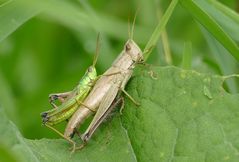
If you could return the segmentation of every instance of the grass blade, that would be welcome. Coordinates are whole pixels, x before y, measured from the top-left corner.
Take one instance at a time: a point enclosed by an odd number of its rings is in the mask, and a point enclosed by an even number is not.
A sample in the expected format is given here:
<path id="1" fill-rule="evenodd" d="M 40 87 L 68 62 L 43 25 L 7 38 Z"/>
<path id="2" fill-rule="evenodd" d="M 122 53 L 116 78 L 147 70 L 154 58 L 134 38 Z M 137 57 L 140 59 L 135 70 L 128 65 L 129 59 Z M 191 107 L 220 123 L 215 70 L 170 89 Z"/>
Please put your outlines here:
<path id="1" fill-rule="evenodd" d="M 0 5 L 0 22 L 1 26 L 0 31 L 0 42 L 3 40 L 28 20 L 38 14 L 41 11 L 38 9 L 33 8 L 26 6 L 28 5 L 22 5 L 22 3 L 17 0 L 10 0 Z"/>
<path id="2" fill-rule="evenodd" d="M 172 1 L 169 6 L 165 13 L 162 17 L 161 21 L 158 24 L 156 28 L 150 38 L 144 49 L 144 59 L 147 60 L 153 48 L 155 47 L 158 40 L 162 32 L 163 32 L 166 25 L 174 10 L 174 9 L 176 6 L 178 2 L 178 0 L 172 0 Z"/>
<path id="3" fill-rule="evenodd" d="M 215 59 L 220 68 L 221 74 L 224 75 L 229 75 L 235 73 L 235 72 L 237 68 L 237 62 L 221 44 L 209 33 L 206 29 L 201 26 L 201 28 L 200 28 L 204 36 Z M 233 93 L 236 93 L 238 89 L 237 84 L 235 78 L 234 79 L 226 80 L 225 82 L 227 86 L 229 91 Z"/>
<path id="4" fill-rule="evenodd" d="M 219 2 L 215 0 L 208 0 L 209 2 L 215 6 L 215 7 L 226 15 L 239 24 L 239 17 L 238 13 L 237 13 L 233 10 Z"/>
<path id="5" fill-rule="evenodd" d="M 120 20 L 115 17 L 110 16 L 97 12 L 97 17 L 93 15 L 79 7 L 74 5 L 66 0 L 59 1 L 55 0 L 47 1 L 41 0 L 43 1 L 35 0 L 37 1 L 20 0 L 22 1 L 13 0 L 9 0 L 9 2 L 5 3 L 0 6 L 0 24 L 5 24 L 0 27 L 0 41 L 4 40 L 6 37 L 12 33 L 23 24 L 28 20 L 42 12 L 49 20 L 49 18 L 55 21 L 57 21 L 75 31 L 81 31 L 82 28 L 91 28 L 97 32 L 101 32 L 116 38 L 124 40 L 128 39 L 127 30 L 128 26 L 126 22 Z M 137 42 L 142 43 L 146 43 L 147 32 L 147 28 L 139 26 L 137 26 L 135 30 L 136 33 L 142 33 L 139 35 L 137 35 Z"/>
<path id="6" fill-rule="evenodd" d="M 236 13 L 232 10 L 228 8 L 222 4 L 219 5 L 222 7 L 217 7 L 219 6 L 214 3 L 210 1 L 212 0 L 208 0 L 204 1 L 196 1 L 197 5 L 209 15 L 213 18 L 234 41 L 239 41 L 239 26 L 238 19 L 236 19 Z M 231 14 L 229 13 L 234 13 L 234 15 Z M 226 11 L 225 9 L 226 7 L 227 9 Z M 223 7 L 224 9 L 222 9 Z"/>
<path id="7" fill-rule="evenodd" d="M 201 23 L 217 40 L 228 50 L 233 57 L 239 61 L 239 49 L 237 45 L 222 28 L 218 25 L 216 21 L 211 18 L 208 14 L 197 5 L 197 3 L 191 0 L 180 0 L 181 5 Z"/>

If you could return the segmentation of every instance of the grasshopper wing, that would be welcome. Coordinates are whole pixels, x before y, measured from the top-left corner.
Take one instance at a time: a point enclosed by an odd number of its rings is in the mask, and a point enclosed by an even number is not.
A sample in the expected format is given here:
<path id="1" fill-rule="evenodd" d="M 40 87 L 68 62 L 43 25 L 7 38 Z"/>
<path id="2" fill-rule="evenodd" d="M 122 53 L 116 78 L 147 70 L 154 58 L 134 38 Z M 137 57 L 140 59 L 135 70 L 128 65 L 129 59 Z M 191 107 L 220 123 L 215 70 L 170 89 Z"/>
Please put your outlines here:
<path id="1" fill-rule="evenodd" d="M 118 93 L 119 88 L 118 87 L 116 84 L 112 84 L 112 86 L 107 93 L 99 106 L 99 108 L 96 113 L 92 121 L 87 129 L 83 135 L 82 139 L 86 142 L 90 139 L 93 134 L 98 127 L 111 111 L 114 107 L 117 104 L 113 104 L 113 106 L 111 106 Z"/>

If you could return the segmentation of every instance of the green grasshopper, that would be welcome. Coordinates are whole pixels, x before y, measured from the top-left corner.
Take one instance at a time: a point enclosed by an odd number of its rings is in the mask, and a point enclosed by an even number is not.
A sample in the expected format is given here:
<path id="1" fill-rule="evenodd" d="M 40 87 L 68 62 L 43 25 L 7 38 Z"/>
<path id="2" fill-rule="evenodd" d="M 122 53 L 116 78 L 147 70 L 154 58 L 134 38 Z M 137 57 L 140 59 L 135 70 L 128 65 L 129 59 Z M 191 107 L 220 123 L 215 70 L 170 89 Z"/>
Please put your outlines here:
<path id="1" fill-rule="evenodd" d="M 51 105 L 53 105 L 54 109 L 41 113 L 42 120 L 44 125 L 48 127 L 63 137 L 63 136 L 59 131 L 52 127 L 53 126 L 63 121 L 68 120 L 77 109 L 78 109 L 79 105 L 82 105 L 84 100 L 92 88 L 96 81 L 98 77 L 97 78 L 97 73 L 95 67 L 95 65 L 97 61 L 99 53 L 99 36 L 98 34 L 97 40 L 97 44 L 96 51 L 93 63 L 86 71 L 85 74 L 79 82 L 79 83 L 76 88 L 69 92 L 54 94 L 49 95 Z M 57 106 L 52 102 L 57 99 L 59 100 L 63 103 L 59 106 Z M 67 138 L 64 138 L 67 140 L 75 145 L 75 143 L 71 140 Z"/>
<path id="2" fill-rule="evenodd" d="M 69 98 L 68 96 L 66 101 L 65 99 L 59 107 L 55 106 L 55 109 L 54 109 L 41 113 L 41 115 L 43 119 L 43 123 L 46 124 L 51 125 L 55 125 L 67 119 L 77 110 L 78 106 L 82 104 L 82 102 L 85 98 L 92 88 L 96 79 L 97 79 L 97 75 L 96 71 L 94 67 L 90 66 L 87 70 L 85 74 L 82 78 L 77 86 L 69 95 Z M 57 96 L 61 96 L 60 97 L 62 96 L 58 94 Z"/>

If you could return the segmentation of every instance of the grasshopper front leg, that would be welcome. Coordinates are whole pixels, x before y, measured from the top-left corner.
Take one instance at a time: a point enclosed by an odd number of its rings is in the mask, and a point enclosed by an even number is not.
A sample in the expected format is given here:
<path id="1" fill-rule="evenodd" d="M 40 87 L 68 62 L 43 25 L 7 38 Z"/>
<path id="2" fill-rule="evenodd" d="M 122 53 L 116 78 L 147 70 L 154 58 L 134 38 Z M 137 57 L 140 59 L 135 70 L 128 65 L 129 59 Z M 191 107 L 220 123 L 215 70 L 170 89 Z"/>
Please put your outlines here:
<path id="1" fill-rule="evenodd" d="M 130 70 L 126 73 L 125 77 L 126 76 L 123 81 L 120 87 L 120 89 L 133 103 L 138 106 L 141 104 L 139 103 L 129 94 L 125 91 L 125 86 L 129 80 L 132 74 L 132 70 Z"/>
<path id="2" fill-rule="evenodd" d="M 72 94 L 72 91 L 68 91 L 70 92 L 56 93 L 54 93 L 49 95 L 49 100 L 50 104 L 54 107 L 52 108 L 57 108 L 57 105 L 53 102 L 57 100 L 58 100 L 62 103 L 66 101 L 64 100 Z"/>
<path id="3" fill-rule="evenodd" d="M 130 94 L 127 93 L 129 92 L 127 92 L 123 89 L 120 90 L 133 102 L 136 106 L 140 106 L 140 102 L 139 104 Z"/>

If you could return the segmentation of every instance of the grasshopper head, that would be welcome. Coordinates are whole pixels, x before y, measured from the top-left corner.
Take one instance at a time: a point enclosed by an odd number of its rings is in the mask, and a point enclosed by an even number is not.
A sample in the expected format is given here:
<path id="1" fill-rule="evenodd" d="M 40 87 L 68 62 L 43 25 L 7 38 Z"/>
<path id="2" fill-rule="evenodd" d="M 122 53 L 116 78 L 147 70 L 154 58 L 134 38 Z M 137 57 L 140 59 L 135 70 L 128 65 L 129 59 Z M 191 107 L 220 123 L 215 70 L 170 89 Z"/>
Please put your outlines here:
<path id="1" fill-rule="evenodd" d="M 127 52 L 131 57 L 134 62 L 139 62 L 143 61 L 143 55 L 141 50 L 135 42 L 131 39 L 130 39 L 126 42 L 125 47 L 125 52 Z"/>
<path id="2" fill-rule="evenodd" d="M 87 74 L 89 78 L 94 79 L 97 77 L 97 72 L 95 67 L 93 66 L 91 66 L 87 69 L 86 74 Z"/>

